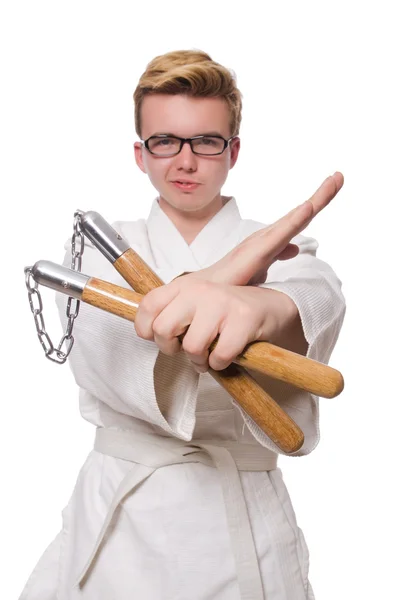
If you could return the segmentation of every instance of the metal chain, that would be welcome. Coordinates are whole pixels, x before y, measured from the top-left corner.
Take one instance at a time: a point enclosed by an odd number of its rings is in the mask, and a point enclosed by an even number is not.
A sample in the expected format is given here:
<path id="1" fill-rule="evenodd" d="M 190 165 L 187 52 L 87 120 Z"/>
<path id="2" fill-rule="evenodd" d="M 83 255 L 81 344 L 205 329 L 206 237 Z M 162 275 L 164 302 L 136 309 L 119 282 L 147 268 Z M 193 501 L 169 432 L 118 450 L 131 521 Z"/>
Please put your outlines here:
<path id="1" fill-rule="evenodd" d="M 54 346 L 45 328 L 42 297 L 38 288 L 38 284 L 33 278 L 32 271 L 32 267 L 25 267 L 25 281 L 28 292 L 29 303 L 35 322 L 38 337 L 47 358 L 52 361 L 61 364 L 65 363 L 70 353 L 74 343 L 74 338 L 72 334 L 74 322 L 79 313 L 80 301 L 70 297 L 69 296 L 66 311 L 66 315 L 68 320 L 65 332 L 56 348 Z M 74 214 L 73 232 L 71 245 L 72 259 L 71 269 L 78 272 L 81 272 L 82 257 L 84 250 L 84 235 L 81 226 L 81 218 L 82 212 L 78 210 Z"/>

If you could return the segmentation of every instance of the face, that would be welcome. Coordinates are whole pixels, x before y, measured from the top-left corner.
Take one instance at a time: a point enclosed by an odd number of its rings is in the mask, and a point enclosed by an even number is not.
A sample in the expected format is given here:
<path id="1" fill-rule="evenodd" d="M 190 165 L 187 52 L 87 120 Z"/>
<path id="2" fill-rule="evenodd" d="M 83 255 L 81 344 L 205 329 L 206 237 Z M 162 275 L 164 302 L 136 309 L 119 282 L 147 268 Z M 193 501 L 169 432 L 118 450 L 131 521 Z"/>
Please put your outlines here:
<path id="1" fill-rule="evenodd" d="M 221 190 L 229 171 L 234 165 L 238 157 L 240 142 L 236 137 L 221 155 L 209 156 L 194 155 L 188 143 L 184 144 L 180 153 L 172 157 L 162 157 L 154 156 L 138 141 L 134 146 L 136 162 L 142 171 L 148 174 L 151 182 L 160 195 L 160 204 L 182 215 L 195 217 L 217 212 L 222 205 Z M 163 134 L 171 134 L 178 137 L 187 138 L 205 134 L 219 135 L 226 139 L 230 139 L 229 108 L 222 98 L 195 98 L 184 95 L 159 95 L 146 96 L 142 104 L 141 113 L 142 136 L 144 140 L 154 135 Z"/>

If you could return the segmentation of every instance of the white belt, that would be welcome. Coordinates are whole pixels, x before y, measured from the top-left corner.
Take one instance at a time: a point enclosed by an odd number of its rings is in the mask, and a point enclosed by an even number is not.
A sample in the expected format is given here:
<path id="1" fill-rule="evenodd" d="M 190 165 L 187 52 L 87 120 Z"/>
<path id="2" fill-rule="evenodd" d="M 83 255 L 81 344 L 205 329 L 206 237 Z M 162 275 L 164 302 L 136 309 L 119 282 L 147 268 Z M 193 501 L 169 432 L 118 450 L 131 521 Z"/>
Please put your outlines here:
<path id="1" fill-rule="evenodd" d="M 199 462 L 218 469 L 223 492 L 227 519 L 236 566 L 238 583 L 240 588 L 241 600 L 264 600 L 261 576 L 246 504 L 238 471 L 268 471 L 277 468 L 277 455 L 269 450 L 260 446 L 213 440 L 194 440 L 187 442 L 177 439 L 148 434 L 140 434 L 103 428 L 97 428 L 94 449 L 101 453 L 126 460 L 146 466 L 146 470 L 138 473 L 134 470 L 127 473 L 116 491 L 93 549 L 77 582 L 82 585 L 98 552 L 116 509 L 126 496 L 130 494 L 159 468 L 170 465 L 192 462 Z"/>

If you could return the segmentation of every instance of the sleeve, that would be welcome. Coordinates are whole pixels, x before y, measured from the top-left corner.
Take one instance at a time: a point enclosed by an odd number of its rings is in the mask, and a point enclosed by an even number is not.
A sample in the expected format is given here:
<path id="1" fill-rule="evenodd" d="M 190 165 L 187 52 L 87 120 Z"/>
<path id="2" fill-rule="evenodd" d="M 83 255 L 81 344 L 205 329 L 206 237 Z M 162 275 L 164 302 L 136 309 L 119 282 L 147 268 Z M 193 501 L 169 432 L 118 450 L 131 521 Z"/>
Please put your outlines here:
<path id="1" fill-rule="evenodd" d="M 341 290 L 341 282 L 330 266 L 316 256 L 318 242 L 312 238 L 298 236 L 291 241 L 299 246 L 299 253 L 295 258 L 285 261 L 276 261 L 269 270 L 266 282 L 258 285 L 264 288 L 278 290 L 288 295 L 295 303 L 299 312 L 305 337 L 308 344 L 307 357 L 323 363 L 327 364 L 337 341 L 345 315 L 345 300 Z M 251 371 L 255 379 L 262 385 L 301 428 L 305 437 L 304 446 L 294 455 L 298 456 L 310 453 L 317 445 L 320 437 L 319 426 L 319 402 L 318 397 L 298 389 L 290 385 Z M 280 452 L 271 441 L 245 413 L 243 417 L 250 431 L 261 444 L 275 451 Z"/>
<path id="2" fill-rule="evenodd" d="M 132 419 L 138 419 L 154 426 L 154 430 L 186 440 L 191 440 L 195 422 L 195 412 L 199 377 L 182 353 L 176 357 L 164 357 L 160 353 L 156 344 L 138 337 L 133 323 L 82 302 L 74 326 L 73 333 L 75 340 L 69 359 L 69 363 L 76 382 L 80 388 L 80 398 L 88 405 L 87 398 L 92 400 L 92 416 L 82 414 L 90 421 L 103 426 L 120 423 L 127 427 Z M 90 242 L 86 241 L 83 255 L 81 272 L 92 277 L 97 277 L 124 287 L 129 287 L 113 266 Z M 66 327 L 66 306 L 68 297 L 58 292 L 56 300 L 63 327 Z M 63 264 L 70 268 L 71 260 L 71 246 L 70 240 L 65 244 L 66 252 Z M 170 358 L 174 361 L 171 369 L 169 362 Z M 142 254 L 142 249 L 136 249 Z"/>

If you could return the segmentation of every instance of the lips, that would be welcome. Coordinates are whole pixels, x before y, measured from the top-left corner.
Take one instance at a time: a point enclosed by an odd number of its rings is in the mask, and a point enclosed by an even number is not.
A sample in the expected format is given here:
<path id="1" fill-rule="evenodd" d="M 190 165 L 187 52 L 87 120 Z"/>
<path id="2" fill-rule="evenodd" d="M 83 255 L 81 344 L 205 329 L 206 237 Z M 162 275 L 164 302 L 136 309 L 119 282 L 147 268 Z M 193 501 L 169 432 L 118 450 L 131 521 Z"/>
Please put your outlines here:
<path id="1" fill-rule="evenodd" d="M 179 180 L 174 180 L 173 183 L 190 184 L 194 184 L 199 185 L 199 182 L 198 182 L 191 180 L 181 179 L 177 179 Z"/>
<path id="2" fill-rule="evenodd" d="M 172 184 L 179 189 L 187 191 L 191 191 L 197 189 L 201 184 L 197 182 L 189 180 L 185 180 L 181 179 L 182 180 L 176 180 L 172 181 Z"/>

